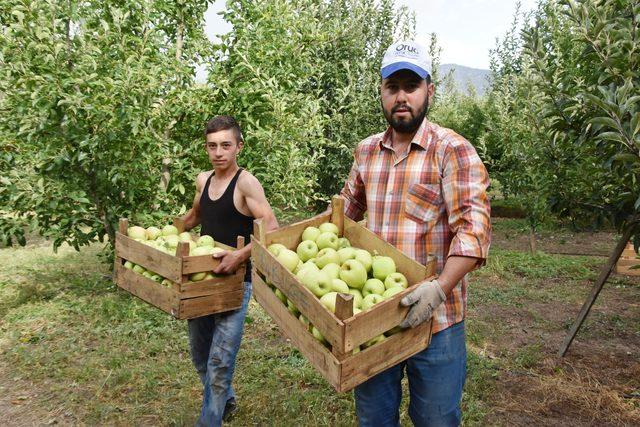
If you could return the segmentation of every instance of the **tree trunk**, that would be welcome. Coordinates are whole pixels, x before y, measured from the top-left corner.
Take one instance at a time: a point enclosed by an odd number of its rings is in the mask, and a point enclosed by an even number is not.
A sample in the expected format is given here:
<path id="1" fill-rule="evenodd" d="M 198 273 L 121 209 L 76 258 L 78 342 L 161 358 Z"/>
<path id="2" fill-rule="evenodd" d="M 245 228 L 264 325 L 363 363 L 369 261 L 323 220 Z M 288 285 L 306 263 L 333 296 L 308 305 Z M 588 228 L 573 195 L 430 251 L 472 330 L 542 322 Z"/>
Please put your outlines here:
<path id="1" fill-rule="evenodd" d="M 535 228 L 534 227 L 530 227 L 530 231 L 529 240 L 530 250 L 532 255 L 535 256 L 537 251 L 537 244 L 536 239 Z"/>

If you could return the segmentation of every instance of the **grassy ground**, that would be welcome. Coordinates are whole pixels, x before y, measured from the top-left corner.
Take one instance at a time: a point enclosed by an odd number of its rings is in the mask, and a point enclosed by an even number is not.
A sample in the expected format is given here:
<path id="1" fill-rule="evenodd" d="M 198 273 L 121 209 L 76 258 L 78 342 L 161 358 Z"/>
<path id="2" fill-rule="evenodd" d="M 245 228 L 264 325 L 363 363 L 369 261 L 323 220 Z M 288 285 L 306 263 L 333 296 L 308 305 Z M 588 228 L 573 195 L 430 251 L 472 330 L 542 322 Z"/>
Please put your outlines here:
<path id="1" fill-rule="evenodd" d="M 0 411 L 9 425 L 59 424 L 162 425 L 193 425 L 202 392 L 189 358 L 186 326 L 118 289 L 110 282 L 110 267 L 99 260 L 99 245 L 78 252 L 64 247 L 55 255 L 47 242 L 23 248 L 0 249 Z M 640 424 L 640 281 L 615 275 L 606 286 L 566 358 L 559 360 L 554 355 L 590 288 L 603 258 L 539 254 L 535 259 L 521 251 L 502 249 L 500 241 L 494 242 L 488 266 L 474 273 L 469 293 L 468 333 L 469 367 L 463 402 L 465 425 L 516 425 L 539 424 L 586 425 L 599 424 L 627 425 Z M 234 384 L 242 406 L 232 425 L 355 425 L 353 396 L 335 393 L 296 350 L 285 341 L 255 301 L 251 302 Z M 409 426 L 405 400 L 402 423 Z M 506 228 L 509 233 L 518 228 L 509 223 Z"/>

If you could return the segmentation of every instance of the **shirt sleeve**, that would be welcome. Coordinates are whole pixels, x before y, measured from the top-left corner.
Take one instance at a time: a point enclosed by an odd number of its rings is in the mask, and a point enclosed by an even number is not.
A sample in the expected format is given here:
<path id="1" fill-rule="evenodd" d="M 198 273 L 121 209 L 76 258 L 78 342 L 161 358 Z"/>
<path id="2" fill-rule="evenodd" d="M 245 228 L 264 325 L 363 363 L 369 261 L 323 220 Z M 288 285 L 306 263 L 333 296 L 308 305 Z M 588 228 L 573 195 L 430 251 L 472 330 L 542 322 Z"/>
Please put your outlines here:
<path id="1" fill-rule="evenodd" d="M 484 165 L 471 144 L 460 137 L 461 141 L 457 140 L 449 146 L 445 153 L 442 185 L 443 195 L 448 213 L 449 228 L 455 235 L 451 243 L 448 256 L 464 256 L 478 259 L 477 267 L 482 266 L 486 261 L 490 245 L 491 235 L 490 206 L 486 191 L 489 185 L 489 177 Z"/>
<path id="2" fill-rule="evenodd" d="M 355 221 L 359 221 L 363 219 L 365 211 L 367 210 L 365 187 L 359 170 L 357 158 L 357 152 L 354 156 L 354 161 L 346 182 L 340 194 L 345 200 L 345 215 Z"/>

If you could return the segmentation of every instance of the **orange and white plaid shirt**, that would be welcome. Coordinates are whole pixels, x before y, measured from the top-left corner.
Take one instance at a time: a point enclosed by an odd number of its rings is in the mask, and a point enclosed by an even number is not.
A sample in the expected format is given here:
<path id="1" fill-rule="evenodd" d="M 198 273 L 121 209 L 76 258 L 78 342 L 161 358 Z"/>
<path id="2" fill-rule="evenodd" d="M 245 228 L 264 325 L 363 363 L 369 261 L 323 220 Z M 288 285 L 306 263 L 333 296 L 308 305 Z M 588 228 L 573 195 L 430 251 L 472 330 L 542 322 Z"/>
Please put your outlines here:
<path id="1" fill-rule="evenodd" d="M 385 132 L 371 136 L 359 143 L 354 154 L 354 163 L 341 194 L 345 199 L 345 214 L 354 220 L 361 220 L 367 210 L 367 227 L 413 259 L 424 264 L 428 253 L 437 256 L 437 273 L 441 272 L 448 257 L 453 255 L 478 258 L 478 266 L 484 264 L 488 254 L 491 234 L 490 207 L 486 191 L 490 181 L 486 169 L 473 146 L 465 139 L 451 130 L 439 126 L 425 119 L 410 144 L 407 153 L 395 153 L 391 146 L 391 127 Z M 463 320 L 466 312 L 466 299 L 467 277 L 465 276 L 450 293 L 447 300 L 435 311 L 433 333 L 439 332 Z"/>

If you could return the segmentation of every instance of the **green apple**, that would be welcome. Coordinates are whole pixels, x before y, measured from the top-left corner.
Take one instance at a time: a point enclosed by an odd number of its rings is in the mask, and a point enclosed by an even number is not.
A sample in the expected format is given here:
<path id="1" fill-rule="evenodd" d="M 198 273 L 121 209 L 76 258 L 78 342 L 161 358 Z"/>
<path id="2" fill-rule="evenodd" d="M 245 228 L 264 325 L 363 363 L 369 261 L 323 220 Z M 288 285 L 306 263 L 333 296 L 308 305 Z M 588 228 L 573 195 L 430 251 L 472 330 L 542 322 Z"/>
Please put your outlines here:
<path id="1" fill-rule="evenodd" d="M 314 261 L 317 266 L 321 269 L 327 265 L 331 263 L 339 263 L 339 257 L 336 250 L 331 248 L 324 248 L 319 251 L 317 256 Z"/>
<path id="2" fill-rule="evenodd" d="M 351 247 L 350 241 L 346 238 L 344 237 L 342 237 L 338 239 L 338 247 L 339 249 L 344 248 Z"/>
<path id="3" fill-rule="evenodd" d="M 374 305 L 384 301 L 384 299 L 381 295 L 375 294 L 370 294 L 365 297 L 364 298 L 362 304 L 362 311 L 367 310 L 374 306 Z"/>
<path id="4" fill-rule="evenodd" d="M 274 292 L 277 297 L 281 300 L 283 304 L 287 304 L 288 299 L 286 297 L 280 290 L 281 289 L 276 288 Z"/>
<path id="5" fill-rule="evenodd" d="M 319 249 L 330 248 L 334 250 L 338 250 L 338 239 L 337 235 L 331 232 L 322 232 L 315 241 Z"/>
<path id="6" fill-rule="evenodd" d="M 156 273 L 151 275 L 150 279 L 158 283 L 161 283 L 164 278 Z"/>
<path id="7" fill-rule="evenodd" d="M 316 271 L 309 269 L 300 279 L 303 285 L 309 289 L 314 295 L 320 298 L 327 293 L 331 291 L 332 287 L 332 279 L 324 272 L 320 271 Z"/>
<path id="8" fill-rule="evenodd" d="M 356 250 L 354 248 L 350 247 L 342 247 L 344 248 L 340 248 L 337 252 L 340 258 L 340 264 L 343 264 L 346 260 L 351 259 L 355 259 Z"/>
<path id="9" fill-rule="evenodd" d="M 366 281 L 362 289 L 362 293 L 365 298 L 371 294 L 375 294 L 382 295 L 385 291 L 385 287 L 384 283 L 380 280 L 375 278 L 371 278 Z"/>
<path id="10" fill-rule="evenodd" d="M 146 230 L 142 227 L 138 226 L 130 226 L 127 231 L 127 235 L 132 238 L 138 240 L 143 241 L 147 240 Z"/>
<path id="11" fill-rule="evenodd" d="M 374 277 L 384 282 L 387 276 L 391 274 L 396 272 L 396 266 L 394 261 L 392 258 L 385 256 L 377 256 L 373 258 L 372 267 L 373 277 Z"/>
<path id="12" fill-rule="evenodd" d="M 135 273 L 142 274 L 147 271 L 146 270 L 144 267 L 143 267 L 139 265 L 135 264 L 132 268 L 132 269 Z"/>
<path id="13" fill-rule="evenodd" d="M 269 244 L 268 251 L 270 252 L 275 256 L 277 257 L 281 250 L 286 249 L 287 249 L 285 246 L 279 243 L 275 243 L 270 245 Z"/>
<path id="14" fill-rule="evenodd" d="M 180 241 L 183 242 L 190 242 L 192 241 L 192 237 L 190 233 L 186 231 L 181 233 L 178 236 Z"/>
<path id="15" fill-rule="evenodd" d="M 326 308 L 333 313 L 335 313 L 336 298 L 338 294 L 338 292 L 336 292 L 332 291 L 325 294 L 320 298 L 320 301 L 325 307 Z"/>
<path id="16" fill-rule="evenodd" d="M 321 343 L 326 346 L 328 343 L 321 333 L 320 332 L 315 326 L 312 326 L 311 331 L 314 337 L 315 338 Z"/>
<path id="17" fill-rule="evenodd" d="M 147 270 L 142 273 L 143 276 L 150 279 L 153 275 L 154 273 L 148 270 Z"/>
<path id="18" fill-rule="evenodd" d="M 211 255 L 213 252 L 213 247 L 209 246 L 199 246 L 190 250 L 190 255 L 197 256 L 207 255 Z"/>
<path id="19" fill-rule="evenodd" d="M 165 246 L 168 248 L 172 249 L 176 249 L 180 241 L 178 235 L 169 235 L 165 237 Z"/>
<path id="20" fill-rule="evenodd" d="M 225 251 L 225 250 L 219 247 L 215 247 L 211 248 L 211 254 L 215 254 L 220 253 Z"/>
<path id="21" fill-rule="evenodd" d="M 134 264 L 130 261 L 125 261 L 124 266 L 124 267 L 128 269 L 132 269 L 133 268 L 135 264 Z"/>
<path id="22" fill-rule="evenodd" d="M 363 344 L 363 347 L 367 348 L 384 341 L 386 338 L 384 334 L 381 334 L 371 339 Z"/>
<path id="23" fill-rule="evenodd" d="M 203 280 L 208 280 L 213 279 L 217 277 L 221 277 L 221 275 L 217 275 L 210 271 L 211 272 L 207 272 Z"/>
<path id="24" fill-rule="evenodd" d="M 372 261 L 373 259 L 371 254 L 367 251 L 363 249 L 356 249 L 355 255 L 354 259 L 361 263 L 365 268 L 367 273 L 371 272 L 372 265 Z"/>
<path id="25" fill-rule="evenodd" d="M 352 354 L 356 354 L 360 352 L 361 351 L 360 346 L 356 346 L 353 351 Z"/>
<path id="26" fill-rule="evenodd" d="M 207 274 L 207 272 L 197 272 L 195 273 L 191 273 L 189 276 L 189 280 L 193 282 L 200 281 L 204 280 Z"/>
<path id="27" fill-rule="evenodd" d="M 332 279 L 332 290 L 336 292 L 348 294 L 350 293 L 349 291 L 350 289 L 346 283 L 342 280 L 337 278 Z M 354 299 L 355 301 L 355 296 Z"/>
<path id="28" fill-rule="evenodd" d="M 340 274 L 340 279 L 344 281 L 349 287 L 354 288 L 361 289 L 365 283 L 367 279 L 367 273 L 364 266 L 359 262 L 354 259 L 352 260 L 348 260 L 343 263 L 341 267 Z"/>
<path id="29" fill-rule="evenodd" d="M 326 272 L 332 279 L 337 279 L 339 278 L 340 266 L 338 263 L 333 263 L 333 262 L 326 265 L 322 268 L 322 271 Z"/>
<path id="30" fill-rule="evenodd" d="M 385 288 L 389 289 L 393 287 L 400 287 L 404 289 L 408 288 L 408 281 L 402 273 L 398 272 L 395 272 L 388 275 L 384 280 Z"/>
<path id="31" fill-rule="evenodd" d="M 330 222 L 324 222 L 326 223 L 322 223 L 318 228 L 322 233 L 327 232 L 333 233 L 337 236 L 339 235 L 340 231 L 337 225 L 334 224 Z"/>
<path id="32" fill-rule="evenodd" d="M 299 260 L 297 265 L 293 272 L 295 273 L 293 274 L 297 274 L 300 270 L 304 264 L 301 260 Z"/>
<path id="33" fill-rule="evenodd" d="M 292 302 L 291 300 L 287 299 L 287 308 L 294 316 L 298 317 L 300 314 L 299 310 L 298 310 Z"/>
<path id="34" fill-rule="evenodd" d="M 403 288 L 399 286 L 394 286 L 384 291 L 382 295 L 385 299 L 391 298 L 393 296 L 405 290 Z"/>
<path id="35" fill-rule="evenodd" d="M 162 232 L 162 235 L 166 237 L 166 236 L 175 235 L 177 236 L 179 233 L 178 229 L 175 226 L 171 225 L 165 225 L 162 229 L 161 234 Z"/>
<path id="36" fill-rule="evenodd" d="M 363 298 L 361 291 L 359 289 L 349 288 L 348 291 L 349 294 L 353 295 L 354 299 L 354 307 L 356 307 L 360 310 L 362 308 Z"/>
<path id="37" fill-rule="evenodd" d="M 285 248 L 280 250 L 280 251 L 276 258 L 285 268 L 292 272 L 294 271 L 298 264 L 299 260 L 298 255 L 293 251 L 289 249 Z"/>
<path id="38" fill-rule="evenodd" d="M 313 226 L 308 226 L 303 232 L 301 238 L 303 241 L 306 240 L 310 240 L 315 242 L 317 238 L 321 233 L 321 232 L 318 228 Z"/>
<path id="39" fill-rule="evenodd" d="M 309 271 L 320 271 L 319 267 L 314 263 L 310 261 L 308 261 L 302 265 L 298 270 L 296 273 L 296 276 L 300 281 L 304 275 Z"/>
<path id="40" fill-rule="evenodd" d="M 305 325 L 306 329 L 309 331 L 311 330 L 311 326 L 309 321 L 304 315 L 300 314 L 298 318 L 303 325 Z"/>
<path id="41" fill-rule="evenodd" d="M 164 278 L 161 283 L 162 285 L 170 288 L 173 287 L 173 282 L 167 278 Z"/>
<path id="42" fill-rule="evenodd" d="M 149 226 L 145 231 L 146 236 L 148 240 L 154 240 L 161 236 L 162 234 L 161 230 L 158 228 L 154 226 Z"/>
<path id="43" fill-rule="evenodd" d="M 202 235 L 197 239 L 196 243 L 198 247 L 210 246 L 211 247 L 215 246 L 215 242 L 212 236 L 206 235 Z"/>
<path id="44" fill-rule="evenodd" d="M 315 242 L 311 240 L 303 240 L 297 247 L 296 253 L 302 262 L 306 262 L 308 260 L 317 256 L 319 248 Z"/>

